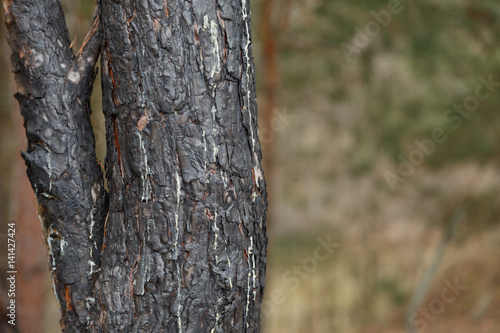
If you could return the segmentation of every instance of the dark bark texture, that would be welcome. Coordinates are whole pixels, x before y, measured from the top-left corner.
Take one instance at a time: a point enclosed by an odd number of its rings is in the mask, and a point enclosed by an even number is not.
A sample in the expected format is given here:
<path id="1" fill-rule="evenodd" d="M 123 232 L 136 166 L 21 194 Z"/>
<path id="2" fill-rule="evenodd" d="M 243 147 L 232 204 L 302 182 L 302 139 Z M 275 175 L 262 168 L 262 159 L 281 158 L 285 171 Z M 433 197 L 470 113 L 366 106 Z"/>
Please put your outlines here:
<path id="1" fill-rule="evenodd" d="M 28 142 L 27 152 L 22 153 L 28 168 L 28 175 L 38 201 L 38 208 L 49 257 L 49 265 L 53 275 L 55 294 L 61 304 L 63 328 L 70 327 L 81 330 L 90 313 L 86 302 L 93 297 L 93 286 L 97 278 L 102 240 L 102 227 L 107 208 L 102 174 L 94 152 L 94 141 L 89 117 L 91 88 L 94 75 L 94 66 L 99 50 L 99 43 L 91 42 L 78 59 L 71 52 L 67 31 L 60 3 L 53 0 L 4 1 L 5 18 L 9 36 L 9 43 L 13 51 L 11 61 L 19 91 L 16 95 L 24 120 Z"/>
<path id="2" fill-rule="evenodd" d="M 261 165 L 261 152 L 258 137 L 255 78 L 251 46 L 250 2 L 230 0 L 101 0 L 90 32 L 79 55 L 73 56 L 59 0 L 14 0 L 4 2 L 10 41 L 13 50 L 12 63 L 20 91 L 18 95 L 29 141 L 28 151 L 24 154 L 30 179 L 37 197 L 49 253 L 49 263 L 54 276 L 55 290 L 63 313 L 61 322 L 64 332 L 259 332 L 260 310 L 264 287 L 266 252 L 265 218 L 267 209 L 266 188 Z M 104 189 L 101 171 L 95 156 L 94 141 L 89 118 L 89 101 L 96 60 L 101 50 L 103 105 L 106 121 L 108 154 L 105 163 L 109 194 Z"/>

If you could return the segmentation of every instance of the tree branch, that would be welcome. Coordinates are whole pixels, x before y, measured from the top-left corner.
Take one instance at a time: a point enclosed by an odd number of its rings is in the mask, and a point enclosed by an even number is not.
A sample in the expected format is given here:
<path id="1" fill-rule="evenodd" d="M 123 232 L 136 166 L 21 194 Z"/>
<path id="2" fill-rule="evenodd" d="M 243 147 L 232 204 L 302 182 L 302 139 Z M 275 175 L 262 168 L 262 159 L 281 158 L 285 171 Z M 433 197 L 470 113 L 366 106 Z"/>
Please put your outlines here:
<path id="1" fill-rule="evenodd" d="M 24 120 L 28 142 L 27 152 L 22 153 L 28 168 L 28 175 L 37 198 L 44 236 L 49 253 L 49 265 L 53 274 L 55 293 L 61 305 L 63 331 L 83 331 L 92 323 L 88 322 L 89 312 L 93 305 L 93 290 L 100 261 L 103 223 L 107 210 L 107 195 L 104 189 L 102 174 L 95 155 L 94 137 L 90 121 L 90 95 L 95 63 L 99 54 L 100 32 L 97 17 L 82 51 L 80 62 L 72 53 L 60 0 L 3 0 L 9 43 L 13 51 L 11 61 L 19 92 L 16 94 Z M 82 254 L 86 254 L 87 258 L 82 258 Z"/>
<path id="2" fill-rule="evenodd" d="M 100 5 L 97 3 L 91 26 L 86 36 L 80 49 L 77 54 L 78 67 L 82 77 L 87 84 L 91 85 L 93 81 L 95 70 L 95 66 L 99 57 L 101 52 L 102 36 L 102 25 L 100 21 Z"/>

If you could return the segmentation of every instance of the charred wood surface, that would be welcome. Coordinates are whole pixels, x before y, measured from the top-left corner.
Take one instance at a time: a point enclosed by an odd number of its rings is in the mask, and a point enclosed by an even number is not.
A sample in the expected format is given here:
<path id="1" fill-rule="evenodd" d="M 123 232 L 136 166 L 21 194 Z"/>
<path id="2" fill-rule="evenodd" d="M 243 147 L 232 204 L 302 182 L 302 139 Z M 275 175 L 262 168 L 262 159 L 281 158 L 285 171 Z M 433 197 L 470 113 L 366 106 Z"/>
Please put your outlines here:
<path id="1" fill-rule="evenodd" d="M 19 0 L 5 2 L 7 27 L 13 52 L 12 63 L 20 92 L 18 96 L 30 145 L 23 155 L 28 166 L 28 174 L 37 197 L 49 253 L 49 264 L 54 275 L 55 290 L 63 312 L 62 327 L 67 332 L 258 332 L 265 274 L 266 246 L 265 222 L 267 203 L 258 136 L 254 70 L 251 47 L 249 2 L 196 0 L 188 1 L 102 1 L 84 46 L 77 56 L 72 53 L 60 3 L 54 0 Z M 95 75 L 94 65 L 101 51 L 103 105 L 106 121 L 108 154 L 105 165 L 109 194 L 104 190 L 102 173 L 95 155 L 93 134 L 89 119 L 91 86 Z"/>

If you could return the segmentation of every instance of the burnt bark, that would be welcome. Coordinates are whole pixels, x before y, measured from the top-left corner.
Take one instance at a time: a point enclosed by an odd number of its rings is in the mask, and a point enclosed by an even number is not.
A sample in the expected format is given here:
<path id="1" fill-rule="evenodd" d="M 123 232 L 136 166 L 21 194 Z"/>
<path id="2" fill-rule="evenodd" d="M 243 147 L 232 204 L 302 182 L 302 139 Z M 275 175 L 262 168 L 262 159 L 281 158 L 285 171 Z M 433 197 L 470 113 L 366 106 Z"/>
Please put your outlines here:
<path id="1" fill-rule="evenodd" d="M 40 240 L 40 222 L 37 215 L 36 200 L 25 172 L 24 162 L 21 156 L 15 156 L 12 168 L 11 181 L 12 182 L 10 196 L 11 202 L 10 206 L 9 221 L 16 221 L 17 236 L 16 241 L 19 245 L 16 255 L 17 259 L 16 266 L 18 273 L 16 281 L 17 289 L 16 297 L 17 309 L 17 325 L 20 333 L 42 333 L 42 325 L 44 310 L 44 295 L 47 289 L 48 281 L 46 270 L 44 245 Z M 23 128 L 19 125 L 23 124 L 17 107 L 14 108 L 12 126 L 15 130 L 16 144 L 16 149 L 25 149 L 27 140 Z"/>
<path id="2" fill-rule="evenodd" d="M 37 197 L 49 253 L 49 263 L 54 276 L 55 290 L 63 312 L 61 323 L 64 332 L 258 332 L 265 273 L 267 195 L 261 164 L 261 152 L 258 137 L 255 77 L 251 46 L 249 2 L 200 0 L 176 1 L 143 0 L 101 1 L 94 22 L 79 54 L 73 55 L 59 0 L 17 0 L 4 2 L 12 55 L 12 63 L 20 92 L 16 96 L 20 103 L 29 143 L 25 157 L 29 177 Z M 103 105 L 106 122 L 108 152 L 105 165 L 109 194 L 104 190 L 102 174 L 95 155 L 93 134 L 89 119 L 91 86 L 95 75 L 95 62 L 101 50 Z"/>
<path id="3" fill-rule="evenodd" d="M 15 96 L 19 102 L 28 141 L 27 151 L 22 154 L 28 168 L 28 175 L 38 202 L 38 210 L 49 255 L 49 264 L 53 277 L 55 293 L 61 305 L 63 330 L 72 327 L 80 331 L 90 313 L 87 303 L 93 296 L 93 289 L 99 267 L 102 238 L 102 227 L 107 207 L 102 175 L 94 151 L 94 140 L 89 118 L 91 88 L 94 76 L 94 65 L 98 55 L 99 43 L 91 41 L 78 59 L 72 53 L 62 10 L 59 2 L 52 0 L 31 1 L 4 1 L 5 17 L 10 45 L 13 51 L 11 61 L 19 92 Z"/>

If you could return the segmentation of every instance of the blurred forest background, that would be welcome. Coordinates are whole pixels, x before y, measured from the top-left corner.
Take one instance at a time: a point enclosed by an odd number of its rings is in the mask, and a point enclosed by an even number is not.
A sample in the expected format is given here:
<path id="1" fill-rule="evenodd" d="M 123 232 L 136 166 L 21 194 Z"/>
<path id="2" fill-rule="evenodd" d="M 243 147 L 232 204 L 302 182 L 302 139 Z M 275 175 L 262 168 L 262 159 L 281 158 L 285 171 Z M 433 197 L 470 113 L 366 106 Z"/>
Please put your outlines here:
<path id="1" fill-rule="evenodd" d="M 500 332 L 500 76 L 500 4 L 486 0 L 390 0 L 253 0 L 253 47 L 257 71 L 260 129 L 269 193 L 269 235 L 267 287 L 263 311 L 263 332 L 409 333 L 414 332 L 444 333 Z M 18 266 L 18 321 L 20 332 L 59 332 L 57 307 L 51 291 L 48 268 L 33 196 L 19 152 L 27 147 L 17 103 L 12 96 L 16 89 L 10 72 L 9 55 L 3 24 L 0 33 L 1 52 L 0 67 L 0 201 L 1 241 L 4 245 L 7 220 L 17 222 Z M 63 0 L 68 26 L 77 51 L 90 24 L 94 1 Z M 100 83 L 97 79 L 92 109 L 100 160 L 105 157 L 104 130 L 100 98 Z M 1 291 L 1 313 L 4 321 L 6 294 Z M 4 291 L 7 283 L 3 274 L 0 285 Z"/>

